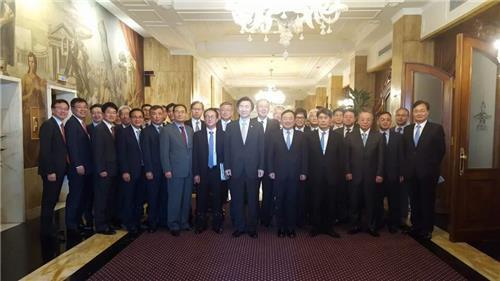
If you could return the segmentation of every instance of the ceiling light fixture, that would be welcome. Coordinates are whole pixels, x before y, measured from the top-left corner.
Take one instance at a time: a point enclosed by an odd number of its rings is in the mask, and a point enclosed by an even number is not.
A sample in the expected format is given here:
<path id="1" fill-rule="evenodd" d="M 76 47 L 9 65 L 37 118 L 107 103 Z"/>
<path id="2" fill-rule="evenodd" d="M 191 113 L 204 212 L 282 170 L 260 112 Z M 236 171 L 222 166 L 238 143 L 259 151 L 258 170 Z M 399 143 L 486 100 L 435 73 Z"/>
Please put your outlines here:
<path id="1" fill-rule="evenodd" d="M 286 99 L 286 98 L 285 94 L 274 85 L 270 84 L 266 89 L 262 90 L 259 91 L 255 96 L 256 100 L 260 100 L 263 99 L 267 100 L 271 103 L 276 105 L 280 105 L 284 103 Z M 273 68 L 269 69 L 271 78 L 272 80 L 272 76 Z"/>
<path id="2" fill-rule="evenodd" d="M 279 34 L 280 38 L 279 43 L 286 48 L 283 54 L 286 60 L 288 54 L 287 49 L 294 35 L 299 35 L 300 40 L 304 40 L 304 23 L 310 28 L 315 30 L 315 24 L 319 26 L 321 35 L 332 33 L 332 25 L 338 20 L 341 13 L 348 10 L 347 5 L 343 4 L 338 0 L 255 0 L 251 1 L 245 0 L 226 0 L 226 9 L 232 12 L 233 20 L 241 27 L 240 34 L 249 34 L 247 41 L 252 42 L 252 35 L 257 33 L 264 34 L 264 42 L 269 41 L 268 34 Z"/>

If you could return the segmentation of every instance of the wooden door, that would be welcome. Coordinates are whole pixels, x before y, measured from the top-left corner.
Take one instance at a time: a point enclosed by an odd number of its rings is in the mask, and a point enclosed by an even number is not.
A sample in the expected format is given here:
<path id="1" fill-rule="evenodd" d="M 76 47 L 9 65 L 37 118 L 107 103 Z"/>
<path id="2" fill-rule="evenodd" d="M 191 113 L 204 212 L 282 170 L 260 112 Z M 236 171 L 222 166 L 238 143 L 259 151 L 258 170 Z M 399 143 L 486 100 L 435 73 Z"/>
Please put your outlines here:
<path id="1" fill-rule="evenodd" d="M 450 223 L 450 240 L 457 241 L 483 240 L 487 239 L 500 240 L 500 138 L 500 111 L 499 64 L 497 58 L 497 53 L 492 43 L 488 43 L 462 34 L 457 34 L 457 41 L 455 98 L 453 102 L 453 138 L 457 140 L 453 150 L 453 162 Z"/>
<path id="2" fill-rule="evenodd" d="M 441 175 L 445 180 L 438 185 L 436 192 L 436 200 L 435 211 L 438 213 L 448 214 L 450 209 L 451 187 L 451 156 L 450 152 L 451 142 L 451 130 L 452 126 L 451 122 L 452 102 L 452 76 L 446 72 L 433 66 L 419 63 L 405 63 L 405 84 L 401 104 L 411 112 L 413 102 L 417 100 L 424 100 L 430 103 L 430 111 L 429 120 L 442 125 L 445 131 L 446 153 L 441 166 Z"/>

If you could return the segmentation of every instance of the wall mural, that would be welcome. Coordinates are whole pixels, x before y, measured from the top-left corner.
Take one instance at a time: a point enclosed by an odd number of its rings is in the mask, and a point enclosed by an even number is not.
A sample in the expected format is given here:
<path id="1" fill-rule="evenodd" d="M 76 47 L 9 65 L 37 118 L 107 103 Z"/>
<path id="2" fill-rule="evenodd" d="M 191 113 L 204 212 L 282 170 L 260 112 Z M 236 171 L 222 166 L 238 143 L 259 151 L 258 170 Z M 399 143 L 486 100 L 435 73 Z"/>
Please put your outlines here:
<path id="1" fill-rule="evenodd" d="M 144 102 L 143 81 L 143 38 L 95 2 L 74 0 L 63 1 L 43 0 L 33 1 L 15 0 L 0 0 L 0 65 L 2 73 L 22 78 L 25 167 L 28 168 L 37 166 L 38 150 L 38 129 L 50 106 L 45 104 L 47 81 L 65 80 L 65 86 L 77 89 L 78 96 L 85 98 L 90 104 L 112 101 L 119 105 L 126 104 L 137 107 Z"/>

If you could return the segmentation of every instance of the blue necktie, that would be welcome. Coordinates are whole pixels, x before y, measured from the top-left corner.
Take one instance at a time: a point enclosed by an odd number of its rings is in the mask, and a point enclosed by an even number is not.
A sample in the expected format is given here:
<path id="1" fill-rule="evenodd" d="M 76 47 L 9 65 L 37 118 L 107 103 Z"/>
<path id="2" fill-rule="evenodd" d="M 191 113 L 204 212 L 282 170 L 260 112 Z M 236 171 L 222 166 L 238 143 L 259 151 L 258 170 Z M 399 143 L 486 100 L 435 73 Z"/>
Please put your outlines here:
<path id="1" fill-rule="evenodd" d="M 208 166 L 209 168 L 213 168 L 215 166 L 214 163 L 214 140 L 213 131 L 210 131 L 209 134 L 209 149 Z"/>
<path id="2" fill-rule="evenodd" d="M 367 133 L 362 133 L 362 136 L 363 146 L 366 146 L 367 138 Z"/>
<path id="3" fill-rule="evenodd" d="M 290 130 L 287 130 L 287 134 L 286 139 L 287 149 L 290 150 L 291 144 L 291 134 Z"/>
<path id="4" fill-rule="evenodd" d="M 416 126 L 416 131 L 414 136 L 414 140 L 415 148 L 418 144 L 418 143 L 420 136 L 421 132 L 420 131 L 421 126 L 420 124 Z"/>
<path id="5" fill-rule="evenodd" d="M 403 134 L 403 128 L 402 127 L 398 127 L 397 130 L 397 131 L 399 134 Z"/>
<path id="6" fill-rule="evenodd" d="M 386 132 L 383 132 L 382 134 L 386 143 L 387 145 L 388 143 L 388 137 Z"/>
<path id="7" fill-rule="evenodd" d="M 325 154 L 325 136 L 326 132 L 324 131 L 322 131 L 322 133 L 320 141 L 323 154 Z"/>

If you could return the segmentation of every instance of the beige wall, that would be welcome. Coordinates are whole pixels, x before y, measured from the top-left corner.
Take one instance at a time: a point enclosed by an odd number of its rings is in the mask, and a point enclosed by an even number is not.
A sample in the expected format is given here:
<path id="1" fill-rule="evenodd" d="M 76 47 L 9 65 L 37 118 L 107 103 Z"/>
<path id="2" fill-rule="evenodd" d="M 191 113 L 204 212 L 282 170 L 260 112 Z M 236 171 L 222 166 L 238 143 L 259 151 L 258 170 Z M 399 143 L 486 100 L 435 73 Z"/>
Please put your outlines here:
<path id="1" fill-rule="evenodd" d="M 153 38 L 145 38 L 144 43 L 144 68 L 146 71 L 150 70 L 154 71 L 154 77 L 151 77 L 151 87 L 145 87 L 145 102 L 151 104 L 156 104 L 165 105 L 171 102 L 180 103 L 190 105 L 193 89 L 193 57 L 182 55 L 171 55 L 169 50 Z"/>

